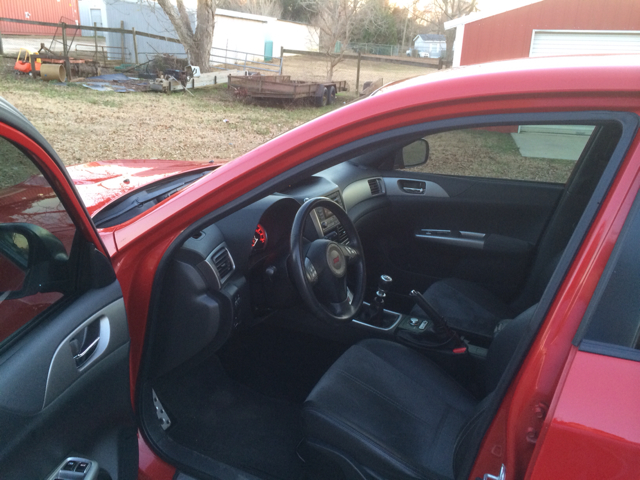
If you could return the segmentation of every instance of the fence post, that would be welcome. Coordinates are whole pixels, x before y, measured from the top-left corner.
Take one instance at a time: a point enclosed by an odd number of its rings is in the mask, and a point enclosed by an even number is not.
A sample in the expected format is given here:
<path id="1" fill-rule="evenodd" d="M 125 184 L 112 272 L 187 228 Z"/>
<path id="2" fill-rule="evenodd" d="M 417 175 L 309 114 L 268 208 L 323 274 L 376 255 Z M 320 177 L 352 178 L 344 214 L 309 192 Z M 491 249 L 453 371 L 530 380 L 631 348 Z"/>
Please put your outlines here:
<path id="1" fill-rule="evenodd" d="M 2 35 L 0 31 L 0 55 L 3 55 L 4 53 L 2 39 Z"/>
<path id="2" fill-rule="evenodd" d="M 133 43 L 135 58 L 135 63 L 136 65 L 139 63 L 138 59 L 138 55 L 136 39 L 136 34 L 135 27 L 132 27 L 132 35 Z"/>
<path id="3" fill-rule="evenodd" d="M 121 32 L 121 63 L 124 64 L 125 62 L 125 40 L 124 25 L 124 21 L 121 21 L 120 27 L 122 31 Z"/>
<path id="4" fill-rule="evenodd" d="M 95 52 L 95 60 L 97 63 L 98 59 L 98 47 L 97 30 L 94 30 L 94 34 Z M 97 23 L 95 21 L 92 26 L 97 27 Z"/>
<path id="5" fill-rule="evenodd" d="M 355 90 L 356 96 L 359 96 L 359 85 L 360 73 L 361 57 L 361 53 L 359 50 L 358 55 L 357 64 L 356 83 Z"/>
<path id="6" fill-rule="evenodd" d="M 283 73 L 283 64 L 284 52 L 284 48 L 285 47 L 281 46 L 280 58 L 280 62 L 279 75 L 282 75 Z"/>
<path id="7" fill-rule="evenodd" d="M 62 34 L 63 50 L 63 54 L 67 78 L 71 81 L 71 67 L 68 54 L 69 55 L 67 43 L 66 27 L 66 23 L 62 22 L 61 27 L 62 25 Z"/>

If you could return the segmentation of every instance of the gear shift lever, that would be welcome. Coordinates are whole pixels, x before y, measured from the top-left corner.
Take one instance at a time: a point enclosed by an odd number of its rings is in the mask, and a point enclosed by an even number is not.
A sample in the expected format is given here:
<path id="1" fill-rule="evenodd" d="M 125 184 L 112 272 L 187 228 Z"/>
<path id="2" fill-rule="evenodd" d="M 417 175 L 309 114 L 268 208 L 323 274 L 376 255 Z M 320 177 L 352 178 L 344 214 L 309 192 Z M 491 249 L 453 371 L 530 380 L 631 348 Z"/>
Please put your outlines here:
<path id="1" fill-rule="evenodd" d="M 409 293 L 415 300 L 418 306 L 427 314 L 434 324 L 434 330 L 438 338 L 442 340 L 454 340 L 457 345 L 464 346 L 456 333 L 450 329 L 445 320 L 426 300 L 418 291 L 413 290 Z"/>
<path id="2" fill-rule="evenodd" d="M 371 304 L 369 315 L 369 322 L 375 326 L 382 326 L 384 310 L 384 304 L 387 293 L 393 281 L 391 277 L 387 275 L 381 275 L 378 282 L 378 289 L 374 298 Z"/>

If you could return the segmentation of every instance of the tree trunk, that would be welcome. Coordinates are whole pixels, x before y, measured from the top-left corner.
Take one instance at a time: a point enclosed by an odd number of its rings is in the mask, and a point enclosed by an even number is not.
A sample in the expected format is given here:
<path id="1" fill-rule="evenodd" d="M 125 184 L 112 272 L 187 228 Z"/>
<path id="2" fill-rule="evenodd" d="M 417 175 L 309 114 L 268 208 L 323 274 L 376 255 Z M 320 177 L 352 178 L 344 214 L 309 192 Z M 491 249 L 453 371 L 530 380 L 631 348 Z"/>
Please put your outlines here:
<path id="1" fill-rule="evenodd" d="M 189 52 L 189 60 L 191 65 L 198 66 L 203 73 L 211 71 L 210 63 L 211 47 L 207 47 L 203 45 L 195 44 Z"/>
<path id="2" fill-rule="evenodd" d="M 328 82 L 332 81 L 333 74 L 334 72 L 334 68 L 338 62 L 336 61 L 338 60 L 331 56 L 329 56 L 327 64 L 327 70 L 326 81 Z"/>
<path id="3" fill-rule="evenodd" d="M 454 28 L 449 30 L 445 31 L 446 43 L 446 47 L 445 62 L 453 62 L 453 48 L 457 30 L 458 29 Z"/>
<path id="4" fill-rule="evenodd" d="M 210 63 L 210 53 L 214 30 L 215 3 L 214 0 L 198 0 L 196 17 L 197 23 L 195 33 L 193 31 L 187 10 L 184 5 L 183 0 L 177 0 L 177 7 L 171 4 L 170 0 L 156 0 L 171 22 L 187 54 L 188 59 L 191 65 L 199 66 L 202 72 L 207 72 L 211 70 Z"/>

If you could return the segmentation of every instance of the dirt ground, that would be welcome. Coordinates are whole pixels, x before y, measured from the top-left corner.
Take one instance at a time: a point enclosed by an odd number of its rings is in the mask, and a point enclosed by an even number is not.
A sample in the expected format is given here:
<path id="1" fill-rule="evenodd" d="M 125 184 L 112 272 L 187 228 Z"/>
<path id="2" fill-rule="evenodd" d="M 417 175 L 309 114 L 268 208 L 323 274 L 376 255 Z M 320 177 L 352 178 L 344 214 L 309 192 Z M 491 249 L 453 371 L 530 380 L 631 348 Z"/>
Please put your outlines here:
<path id="1" fill-rule="evenodd" d="M 360 78 L 360 92 L 364 82 L 376 80 L 382 78 L 384 84 L 420 75 L 435 73 L 436 69 L 426 66 L 415 66 L 369 61 L 361 61 Z M 292 56 L 285 56 L 283 64 L 283 74 L 289 75 L 296 80 L 325 81 L 327 73 L 327 62 L 318 57 Z M 357 60 L 348 59 L 337 65 L 334 70 L 333 80 L 346 80 L 349 84 L 354 93 L 357 71 Z"/>

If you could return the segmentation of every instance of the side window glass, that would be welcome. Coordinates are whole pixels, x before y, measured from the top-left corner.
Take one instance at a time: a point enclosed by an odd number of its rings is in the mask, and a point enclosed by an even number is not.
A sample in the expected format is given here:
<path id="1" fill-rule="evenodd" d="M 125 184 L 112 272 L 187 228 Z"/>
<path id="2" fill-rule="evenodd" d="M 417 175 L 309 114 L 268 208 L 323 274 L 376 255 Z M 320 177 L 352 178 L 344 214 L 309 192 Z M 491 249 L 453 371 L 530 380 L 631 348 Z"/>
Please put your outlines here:
<path id="1" fill-rule="evenodd" d="M 26 154 L 11 142 L 0 137 L 0 236 L 0 343 L 60 299 L 69 291 L 70 279 L 68 260 L 76 229 L 71 219 L 49 183 Z"/>
<path id="2" fill-rule="evenodd" d="M 600 281 L 585 317 L 584 335 L 582 349 L 588 350 L 599 344 L 607 344 L 625 348 L 617 350 L 624 357 L 624 349 L 631 349 L 640 350 L 640 250 L 637 246 L 637 241 L 640 236 L 640 196 L 636 201 L 632 211 L 614 249 Z M 583 349 L 585 343 L 590 345 Z"/>
<path id="3" fill-rule="evenodd" d="M 428 162 L 410 168 L 411 162 L 405 162 L 405 169 L 409 171 L 448 175 L 563 183 L 567 181 L 594 130 L 594 126 L 580 125 L 507 125 L 454 130 L 430 135 L 424 138 L 428 143 Z"/>

